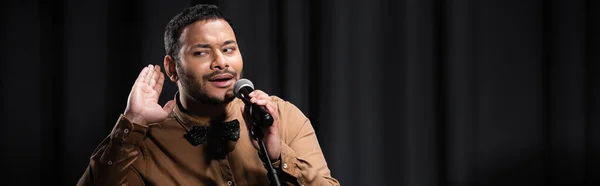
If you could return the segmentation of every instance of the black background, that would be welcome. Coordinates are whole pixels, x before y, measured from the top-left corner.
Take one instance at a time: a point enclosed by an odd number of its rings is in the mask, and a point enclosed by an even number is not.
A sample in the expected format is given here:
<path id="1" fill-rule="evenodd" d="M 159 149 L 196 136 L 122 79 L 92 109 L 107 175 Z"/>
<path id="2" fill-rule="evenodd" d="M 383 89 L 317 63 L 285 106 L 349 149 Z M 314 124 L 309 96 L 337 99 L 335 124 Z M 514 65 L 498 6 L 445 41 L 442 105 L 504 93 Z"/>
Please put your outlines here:
<path id="1" fill-rule="evenodd" d="M 57 0 L 11 0 L 2 2 L 0 90 L 2 124 L 0 129 L 2 181 L 8 185 L 36 185 L 52 183 L 74 185 L 84 171 L 92 152 L 113 127 L 120 113 L 124 111 L 128 94 L 139 71 L 147 64 L 161 64 L 164 56 L 163 34 L 166 23 L 183 8 L 198 3 L 218 4 L 232 19 L 244 61 L 244 74 L 257 88 L 295 103 L 312 121 L 333 176 L 344 185 L 469 186 L 514 185 L 599 185 L 600 178 L 600 2 L 595 0 L 436 0 L 300 1 L 282 0 L 233 1 L 135 0 L 129 1 Z M 167 82 L 159 103 L 164 104 L 176 91 L 175 83 Z"/>

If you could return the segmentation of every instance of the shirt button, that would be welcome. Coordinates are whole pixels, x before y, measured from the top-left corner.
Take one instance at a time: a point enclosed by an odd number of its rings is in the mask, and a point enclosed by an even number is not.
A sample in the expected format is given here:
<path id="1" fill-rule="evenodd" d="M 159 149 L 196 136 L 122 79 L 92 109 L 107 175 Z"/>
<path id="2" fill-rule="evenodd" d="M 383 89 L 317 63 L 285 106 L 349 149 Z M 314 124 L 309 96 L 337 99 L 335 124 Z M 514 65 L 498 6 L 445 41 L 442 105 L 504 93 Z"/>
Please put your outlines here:
<path id="1" fill-rule="evenodd" d="M 287 168 L 287 164 L 285 162 L 283 165 L 284 170 L 285 169 Z"/>
<path id="2" fill-rule="evenodd" d="M 232 185 L 232 181 L 228 181 L 227 184 L 228 185 Z"/>
<path id="3" fill-rule="evenodd" d="M 218 148 L 217 151 L 217 153 L 221 153 L 222 152 L 221 148 Z"/>
<path id="4" fill-rule="evenodd" d="M 129 134 L 129 129 L 124 129 L 124 131 L 123 132 L 127 134 L 128 132 Z"/>
<path id="5" fill-rule="evenodd" d="M 108 161 L 108 165 L 112 165 L 112 161 Z"/>

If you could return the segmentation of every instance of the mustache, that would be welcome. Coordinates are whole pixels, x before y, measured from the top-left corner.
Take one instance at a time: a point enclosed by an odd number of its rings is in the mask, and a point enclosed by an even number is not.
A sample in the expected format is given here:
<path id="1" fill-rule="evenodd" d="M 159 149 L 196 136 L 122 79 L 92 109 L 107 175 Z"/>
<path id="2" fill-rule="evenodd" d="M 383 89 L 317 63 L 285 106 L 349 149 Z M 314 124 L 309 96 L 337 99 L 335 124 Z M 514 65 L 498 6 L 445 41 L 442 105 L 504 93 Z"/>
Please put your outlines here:
<path id="1" fill-rule="evenodd" d="M 237 76 L 237 72 L 227 69 L 223 70 L 220 70 L 214 71 L 211 73 L 207 74 L 203 76 L 203 79 L 207 80 L 214 76 L 221 74 L 229 74 L 233 75 L 234 78 L 238 77 Z"/>

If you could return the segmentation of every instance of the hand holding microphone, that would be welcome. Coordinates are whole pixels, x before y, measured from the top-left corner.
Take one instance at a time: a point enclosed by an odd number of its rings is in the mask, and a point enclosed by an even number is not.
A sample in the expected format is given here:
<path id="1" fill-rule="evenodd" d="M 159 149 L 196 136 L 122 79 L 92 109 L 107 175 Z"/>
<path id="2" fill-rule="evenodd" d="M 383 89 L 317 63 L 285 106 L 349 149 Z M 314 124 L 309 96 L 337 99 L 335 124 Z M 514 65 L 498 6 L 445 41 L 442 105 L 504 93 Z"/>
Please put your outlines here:
<path id="1" fill-rule="evenodd" d="M 253 128 L 252 123 L 255 123 L 254 127 L 259 127 L 263 132 L 263 138 L 270 160 L 278 160 L 281 152 L 281 143 L 278 126 L 279 126 L 279 114 L 277 104 L 274 103 L 269 95 L 260 90 L 255 90 L 252 82 L 246 79 L 239 79 L 234 86 L 234 92 L 236 96 L 242 100 L 246 105 L 241 108 L 243 113 L 250 117 L 253 121 L 246 121 L 249 130 Z M 255 148 L 259 149 L 257 143 L 255 143 Z"/>
<path id="2" fill-rule="evenodd" d="M 273 118 L 265 106 L 263 105 L 256 104 L 257 101 L 263 101 L 253 97 L 260 97 L 260 95 L 266 95 L 262 98 L 269 98 L 265 93 L 261 94 L 262 91 L 257 90 L 258 93 L 255 93 L 254 86 L 251 81 L 245 79 L 241 79 L 235 83 L 234 88 L 235 95 L 243 101 L 248 109 L 248 114 L 252 117 L 253 121 L 258 127 L 265 128 L 272 126 L 273 122 Z M 255 94 L 259 94 L 259 96 L 254 96 Z M 256 100 L 253 103 L 252 99 Z"/>

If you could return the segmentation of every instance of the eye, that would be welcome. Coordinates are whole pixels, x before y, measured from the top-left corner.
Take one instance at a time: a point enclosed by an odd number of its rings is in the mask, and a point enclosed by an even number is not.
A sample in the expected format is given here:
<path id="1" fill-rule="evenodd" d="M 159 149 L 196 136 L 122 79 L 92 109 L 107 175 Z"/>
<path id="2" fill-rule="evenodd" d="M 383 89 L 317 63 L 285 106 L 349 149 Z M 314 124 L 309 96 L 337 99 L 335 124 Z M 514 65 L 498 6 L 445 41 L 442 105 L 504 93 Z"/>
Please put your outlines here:
<path id="1" fill-rule="evenodd" d="M 224 54 L 225 53 L 229 53 L 234 51 L 236 49 L 232 47 L 227 48 L 223 49 Z"/>
<path id="2" fill-rule="evenodd" d="M 205 55 L 208 53 L 204 51 L 197 51 L 193 53 L 193 56 L 200 56 Z"/>

